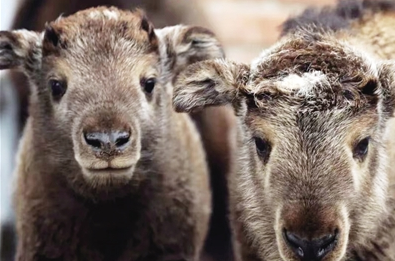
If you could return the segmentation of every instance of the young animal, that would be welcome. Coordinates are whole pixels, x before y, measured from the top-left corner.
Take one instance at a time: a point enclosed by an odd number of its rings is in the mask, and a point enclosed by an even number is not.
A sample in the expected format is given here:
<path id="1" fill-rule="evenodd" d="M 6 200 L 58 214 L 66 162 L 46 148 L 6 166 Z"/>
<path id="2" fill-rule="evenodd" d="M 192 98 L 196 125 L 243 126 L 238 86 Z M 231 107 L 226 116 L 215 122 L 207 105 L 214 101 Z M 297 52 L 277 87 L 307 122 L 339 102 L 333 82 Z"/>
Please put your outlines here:
<path id="1" fill-rule="evenodd" d="M 209 106 L 232 104 L 238 118 L 238 159 L 237 172 L 230 177 L 229 183 L 232 226 L 235 234 L 238 259 L 247 261 L 301 260 L 312 261 L 366 260 L 395 261 L 395 125 L 394 121 L 395 95 L 395 62 L 386 59 L 395 58 L 395 1 L 362 0 L 358 1 L 341 1 L 336 7 L 307 11 L 299 17 L 293 18 L 285 23 L 282 37 L 277 44 L 265 51 L 250 66 L 224 60 L 204 61 L 189 66 L 176 77 L 173 101 L 177 111 L 194 111 Z"/>
<path id="2" fill-rule="evenodd" d="M 206 21 L 202 8 L 195 0 L 191 0 L 185 3 L 175 0 L 164 0 L 160 1 L 152 0 L 87 0 L 83 1 L 77 0 L 60 0 L 54 1 L 32 0 L 20 0 L 16 14 L 12 25 L 12 29 L 25 29 L 35 31 L 43 31 L 45 22 L 54 20 L 61 15 L 69 15 L 78 11 L 98 6 L 113 6 L 121 9 L 142 8 L 155 26 L 161 28 L 167 26 L 183 23 L 190 24 L 195 24 L 206 27 L 210 25 Z M 12 71 L 10 75 L 19 100 L 18 117 L 18 123 L 21 130 L 23 129 L 26 120 L 28 116 L 28 103 L 30 91 L 28 87 L 28 81 L 22 72 L 16 71 Z"/>
<path id="3" fill-rule="evenodd" d="M 29 77 L 31 85 L 30 114 L 20 146 L 17 173 L 17 188 L 15 196 L 18 235 L 17 260 L 198 260 L 207 232 L 210 214 L 211 198 L 207 165 L 200 137 L 189 115 L 175 113 L 172 107 L 171 70 L 178 66 L 185 66 L 189 63 L 212 57 L 223 57 L 222 48 L 211 31 L 200 27 L 177 26 L 156 30 L 141 11 L 130 12 L 112 8 L 100 7 L 81 11 L 48 24 L 42 33 L 24 30 L 0 31 L 0 69 L 20 69 Z"/>
<path id="4" fill-rule="evenodd" d="M 230 229 L 227 217 L 227 203 L 226 178 L 229 171 L 229 159 L 232 152 L 229 134 L 234 132 L 234 117 L 231 108 L 213 107 L 198 113 L 191 115 L 198 129 L 204 146 L 209 168 L 212 193 L 212 212 L 209 232 L 205 245 L 204 255 L 219 261 L 226 260 L 231 261 L 231 250 Z M 81 10 L 97 6 L 113 6 L 123 9 L 139 7 L 143 8 L 153 24 L 160 28 L 181 23 L 194 24 L 205 27 L 210 27 L 199 1 L 195 0 L 182 1 L 176 0 L 86 0 L 59 0 L 53 1 L 31 0 L 21 0 L 11 29 L 25 29 L 35 31 L 42 31 L 46 21 L 52 21 L 62 14 L 69 15 Z M 28 113 L 28 103 L 30 92 L 28 81 L 23 72 L 16 70 L 10 70 L 8 74 L 11 78 L 12 87 L 18 101 L 9 107 L 17 109 L 16 122 L 18 129 L 15 134 L 19 137 L 23 130 Z M 0 235 L 1 239 L 0 254 L 1 261 L 14 260 L 6 256 L 14 256 L 14 237 L 13 224 L 7 223 L 1 224 Z M 184 47 L 183 34 L 179 34 L 180 39 L 175 39 L 178 45 L 173 47 L 182 52 Z M 7 194 L 2 193 L 2 201 L 8 201 Z M 2 105 L 2 100 L 5 96 L 0 93 L 0 114 Z M 7 180 L 2 179 L 2 185 L 7 186 Z M 7 175 L 1 171 L 2 176 Z M 6 207 L 2 205 L 1 211 Z M 179 64 L 181 67 L 186 64 Z"/>

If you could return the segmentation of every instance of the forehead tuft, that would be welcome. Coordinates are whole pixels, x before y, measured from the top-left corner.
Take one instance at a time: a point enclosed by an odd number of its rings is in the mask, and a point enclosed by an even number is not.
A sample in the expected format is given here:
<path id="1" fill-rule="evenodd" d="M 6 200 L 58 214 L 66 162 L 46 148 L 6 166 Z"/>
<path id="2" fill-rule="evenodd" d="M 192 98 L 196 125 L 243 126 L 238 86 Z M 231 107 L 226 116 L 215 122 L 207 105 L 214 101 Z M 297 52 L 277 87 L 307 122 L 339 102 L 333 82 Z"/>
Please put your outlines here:
<path id="1" fill-rule="evenodd" d="M 141 10 L 133 11 L 120 10 L 114 7 L 97 7 L 80 11 L 66 17 L 60 17 L 55 21 L 51 22 L 50 26 L 60 33 L 60 37 L 67 47 L 74 48 L 72 47 L 88 48 L 100 45 L 112 46 L 121 41 L 130 43 L 131 46 L 139 47 L 143 51 L 150 51 L 150 39 L 147 31 L 143 30 L 141 25 L 144 18 L 144 14 Z"/>
<path id="2" fill-rule="evenodd" d="M 368 106 L 375 97 L 367 97 L 361 93 L 361 89 L 368 83 L 378 81 L 378 72 L 374 62 L 354 48 L 346 43 L 333 38 L 329 35 L 311 35 L 305 34 L 296 34 L 281 41 L 270 49 L 263 52 L 259 59 L 255 60 L 251 67 L 250 81 L 247 87 L 247 92 L 253 95 L 258 107 L 265 106 L 267 100 L 275 96 L 279 102 L 283 101 L 308 110 L 324 110 L 337 108 L 352 108 L 357 109 Z"/>
<path id="3" fill-rule="evenodd" d="M 307 33 L 301 34 L 297 34 L 287 38 L 271 49 L 264 52 L 254 64 L 252 70 L 253 76 L 267 78 L 277 78 L 292 73 L 301 74 L 311 71 L 320 71 L 334 80 L 340 77 L 348 77 L 363 72 L 363 73 L 370 72 L 372 64 L 367 57 L 346 43 L 336 39 L 330 35 L 317 35 Z"/>

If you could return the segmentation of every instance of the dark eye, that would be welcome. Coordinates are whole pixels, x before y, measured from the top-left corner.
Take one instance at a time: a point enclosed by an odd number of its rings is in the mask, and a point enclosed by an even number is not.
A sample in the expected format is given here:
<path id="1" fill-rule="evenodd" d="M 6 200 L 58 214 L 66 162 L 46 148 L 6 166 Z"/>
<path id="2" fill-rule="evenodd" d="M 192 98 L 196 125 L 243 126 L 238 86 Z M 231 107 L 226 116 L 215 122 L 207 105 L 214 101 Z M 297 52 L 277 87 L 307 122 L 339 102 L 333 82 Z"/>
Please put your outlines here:
<path id="1" fill-rule="evenodd" d="M 143 78 L 141 81 L 141 86 L 144 88 L 145 92 L 149 94 L 152 93 L 152 92 L 154 88 L 156 83 L 156 79 L 155 78 L 151 78 L 147 79 Z"/>
<path id="2" fill-rule="evenodd" d="M 192 39 L 191 42 L 192 45 L 195 45 L 203 43 L 204 42 L 200 39 Z"/>
<path id="3" fill-rule="evenodd" d="M 368 152 L 369 143 L 370 139 L 370 137 L 367 137 L 363 139 L 356 144 L 353 150 L 353 154 L 354 158 L 361 160 L 364 160 Z"/>
<path id="4" fill-rule="evenodd" d="M 64 82 L 56 80 L 50 80 L 49 82 L 49 86 L 51 90 L 53 98 L 56 100 L 58 100 L 65 94 L 66 90 L 66 85 Z"/>
<path id="5" fill-rule="evenodd" d="M 271 150 L 271 146 L 269 142 L 267 140 L 260 138 L 256 137 L 254 138 L 255 142 L 256 148 L 258 155 L 262 158 L 265 163 L 268 161 Z"/>

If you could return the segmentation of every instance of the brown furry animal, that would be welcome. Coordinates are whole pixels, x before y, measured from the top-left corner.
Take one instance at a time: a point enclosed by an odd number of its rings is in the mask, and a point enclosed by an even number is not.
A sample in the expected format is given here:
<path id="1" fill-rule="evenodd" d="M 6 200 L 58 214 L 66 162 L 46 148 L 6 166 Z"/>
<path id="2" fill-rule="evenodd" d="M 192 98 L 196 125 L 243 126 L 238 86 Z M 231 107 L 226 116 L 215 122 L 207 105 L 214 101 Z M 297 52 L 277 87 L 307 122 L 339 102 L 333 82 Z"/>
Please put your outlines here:
<path id="1" fill-rule="evenodd" d="M 21 30 L 0 32 L 0 69 L 16 68 L 25 72 L 31 81 L 30 116 L 20 145 L 17 173 L 16 207 L 18 238 L 17 260 L 198 260 L 206 235 L 210 215 L 211 197 L 206 159 L 200 137 L 188 114 L 176 114 L 171 107 L 172 88 L 170 71 L 194 61 L 214 57 L 223 57 L 222 49 L 212 32 L 200 27 L 178 26 L 155 30 L 141 11 L 131 12 L 99 7 L 78 12 L 50 23 L 43 33 Z"/>
<path id="2" fill-rule="evenodd" d="M 229 136 L 234 132 L 235 121 L 232 109 L 221 107 L 213 107 L 191 115 L 197 126 L 203 142 L 209 167 L 212 192 L 212 212 L 209 232 L 205 245 L 205 255 L 211 260 L 232 260 L 231 240 L 229 223 L 227 217 L 227 200 L 226 178 L 230 169 L 230 160 L 233 150 L 229 149 L 233 144 Z M 22 0 L 16 14 L 12 29 L 26 29 L 34 31 L 43 31 L 45 22 L 55 20 L 60 14 L 69 15 L 80 10 L 96 6 L 113 6 L 123 9 L 139 7 L 143 8 L 154 25 L 159 28 L 183 23 L 209 27 L 207 20 L 198 0 L 180 1 L 176 0 L 84 0 Z M 28 82 L 24 74 L 16 70 L 10 71 L 13 86 L 16 91 L 18 100 L 19 130 L 23 130 L 28 113 L 28 98 L 30 94 Z M 14 260 L 6 257 L 12 255 L 12 225 L 8 223 L 6 228 L 1 230 L 5 234 L 0 241 L 6 245 L 0 247 L 2 260 Z M 0 93 L 0 111 L 1 113 L 2 97 Z"/>
<path id="3" fill-rule="evenodd" d="M 166 26 L 175 25 L 183 23 L 197 25 L 207 27 L 209 26 L 200 5 L 194 0 L 185 1 L 171 0 L 164 0 L 160 1 L 154 0 L 86 0 L 82 1 L 78 0 L 59 0 L 55 1 L 49 0 L 20 0 L 20 4 L 17 11 L 13 22 L 12 29 L 25 29 L 35 31 L 42 31 L 46 22 L 54 20 L 61 15 L 69 15 L 78 11 L 98 6 L 113 6 L 121 9 L 142 8 L 155 26 L 161 28 Z M 28 99 L 30 94 L 26 77 L 20 72 L 12 70 L 11 75 L 19 100 L 19 119 L 20 128 L 23 129 L 28 115 Z"/>
<path id="4" fill-rule="evenodd" d="M 229 148 L 234 145 L 230 138 L 235 128 L 235 118 L 231 108 L 219 107 L 213 107 L 191 115 L 196 124 L 202 139 L 205 150 L 210 172 L 210 180 L 212 191 L 212 212 L 208 237 L 205 243 L 205 255 L 210 260 L 232 260 L 231 235 L 228 221 L 226 180 L 230 167 L 230 159 L 234 150 Z M 161 27 L 182 23 L 195 24 L 205 27 L 209 26 L 204 18 L 204 14 L 195 0 L 182 1 L 176 0 L 164 0 L 160 1 L 152 0 L 63 0 L 26 0 L 21 2 L 13 24 L 13 29 L 23 28 L 35 31 L 42 31 L 46 21 L 51 21 L 55 19 L 61 14 L 68 15 L 89 7 L 100 5 L 113 6 L 123 9 L 127 9 L 138 6 L 142 7 L 147 13 L 154 25 Z M 30 92 L 26 78 L 23 73 L 13 69 L 11 73 L 13 86 L 17 91 L 20 129 L 23 129 L 28 112 L 28 98 Z M 5 256 L 12 256 L 12 227 L 9 223 L 6 229 L 1 229 L 6 233 L 0 242 L 8 244 L 0 247 L 2 260 L 14 260 Z M 0 96 L 0 108 L 1 106 L 1 94 Z"/>
<path id="5" fill-rule="evenodd" d="M 174 105 L 178 111 L 198 110 L 207 106 L 232 104 L 238 117 L 238 158 L 237 171 L 229 180 L 232 225 L 235 234 L 238 259 L 248 261 L 304 260 L 309 261 L 369 260 L 395 261 L 395 126 L 394 119 L 395 97 L 395 62 L 386 59 L 395 58 L 395 1 L 362 1 L 340 1 L 337 7 L 309 11 L 285 23 L 282 37 L 277 44 L 265 51 L 250 66 L 224 60 L 204 61 L 191 65 L 179 74 L 175 82 Z"/>

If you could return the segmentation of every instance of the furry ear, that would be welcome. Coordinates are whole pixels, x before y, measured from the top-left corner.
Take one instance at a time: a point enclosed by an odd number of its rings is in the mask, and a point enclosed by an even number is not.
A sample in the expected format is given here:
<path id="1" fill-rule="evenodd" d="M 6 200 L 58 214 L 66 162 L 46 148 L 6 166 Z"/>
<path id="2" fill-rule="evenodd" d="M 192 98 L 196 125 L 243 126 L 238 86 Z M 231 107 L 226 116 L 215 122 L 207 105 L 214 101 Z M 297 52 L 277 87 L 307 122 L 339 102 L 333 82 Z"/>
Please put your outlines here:
<path id="1" fill-rule="evenodd" d="M 148 20 L 148 18 L 145 13 L 141 10 L 139 11 L 142 17 L 141 25 L 141 29 L 147 33 L 150 44 L 152 49 L 156 49 L 158 46 L 157 36 L 156 36 L 153 24 Z"/>
<path id="2" fill-rule="evenodd" d="M 175 26 L 171 26 L 155 30 L 158 36 L 160 44 L 160 53 L 164 66 L 164 70 L 170 72 L 173 76 L 182 70 L 187 66 L 193 63 L 210 59 L 221 58 L 225 57 L 223 49 L 220 43 L 213 32 L 205 28 L 197 26 L 190 26 L 179 25 Z"/>
<path id="3" fill-rule="evenodd" d="M 395 109 L 395 61 L 388 61 L 390 62 L 385 62 L 380 65 L 379 78 L 380 86 L 379 90 L 379 94 L 382 99 L 382 109 L 385 116 L 391 117 L 395 117 L 394 111 Z"/>
<path id="4" fill-rule="evenodd" d="M 177 112 L 189 112 L 201 109 L 208 106 L 218 106 L 228 104 L 232 104 L 237 114 L 243 99 L 242 95 L 245 93 L 245 87 L 248 80 L 249 71 L 249 67 L 245 65 L 218 59 L 195 63 L 189 66 L 176 77 L 174 84 L 174 89 L 173 104 Z"/>
<path id="5" fill-rule="evenodd" d="M 16 30 L 12 31 L 0 31 L 0 70 L 9 69 L 18 69 L 23 71 L 28 74 L 36 69 L 36 66 L 40 66 L 39 64 L 41 60 L 41 37 L 39 33 L 31 31 L 25 30 Z"/>
<path id="6" fill-rule="evenodd" d="M 61 30 L 55 26 L 48 23 L 45 24 L 45 29 L 43 33 L 43 51 L 44 55 L 47 53 L 54 53 L 59 52 L 60 48 L 61 49 L 67 48 L 65 39 L 62 39 Z"/>
<path id="7" fill-rule="evenodd" d="M 225 58 L 225 54 L 221 44 L 213 32 L 203 27 L 197 26 L 191 26 L 187 27 L 181 42 L 187 45 L 187 49 L 184 51 L 186 58 L 185 64 L 179 64 L 179 66 L 185 66 L 196 62 L 210 59 L 221 58 Z"/>

